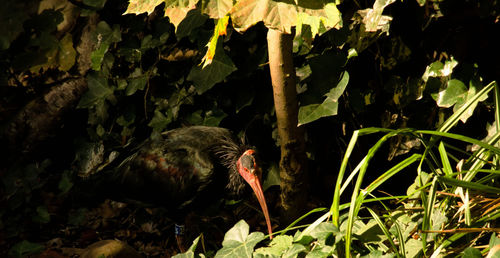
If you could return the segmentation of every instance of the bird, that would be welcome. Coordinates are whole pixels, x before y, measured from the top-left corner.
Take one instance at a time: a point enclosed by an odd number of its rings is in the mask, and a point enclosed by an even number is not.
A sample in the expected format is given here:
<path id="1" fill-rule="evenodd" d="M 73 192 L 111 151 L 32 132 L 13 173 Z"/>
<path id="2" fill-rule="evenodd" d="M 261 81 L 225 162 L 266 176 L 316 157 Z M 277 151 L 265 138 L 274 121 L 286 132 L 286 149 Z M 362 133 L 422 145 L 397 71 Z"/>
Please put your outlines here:
<path id="1" fill-rule="evenodd" d="M 247 185 L 252 189 L 260 205 L 266 221 L 269 236 L 272 240 L 272 228 L 269 214 L 262 186 L 262 170 L 258 163 L 255 149 L 244 144 L 227 129 L 218 127 L 200 126 L 188 126 L 167 131 L 149 139 L 138 145 L 131 154 L 122 159 L 115 168 L 97 172 L 91 175 L 84 175 L 93 186 L 100 185 L 112 199 L 127 202 L 139 203 L 163 207 L 172 214 L 184 214 L 188 211 L 213 203 L 215 198 L 229 195 L 233 197 L 240 196 L 246 191 Z M 176 227 L 176 236 L 182 232 Z"/>

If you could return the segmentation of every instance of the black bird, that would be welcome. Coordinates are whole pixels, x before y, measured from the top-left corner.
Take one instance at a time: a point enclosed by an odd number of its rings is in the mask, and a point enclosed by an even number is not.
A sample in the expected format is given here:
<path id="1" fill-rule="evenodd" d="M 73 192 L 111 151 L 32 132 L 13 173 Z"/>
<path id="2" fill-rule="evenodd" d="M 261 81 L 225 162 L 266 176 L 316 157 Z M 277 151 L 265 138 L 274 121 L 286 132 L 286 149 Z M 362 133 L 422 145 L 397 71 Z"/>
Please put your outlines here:
<path id="1" fill-rule="evenodd" d="M 268 211 L 261 184 L 262 172 L 256 161 L 255 152 L 252 148 L 244 145 L 226 129 L 216 127 L 192 126 L 172 130 L 162 133 L 159 137 L 147 140 L 138 147 L 134 153 L 126 158 L 114 169 L 100 172 L 89 176 L 88 182 L 99 182 L 100 188 L 105 188 L 107 193 L 111 197 L 119 200 L 137 202 L 165 207 L 170 213 L 183 214 L 187 211 L 212 203 L 214 199 L 227 195 L 237 196 L 242 194 L 246 188 L 245 181 L 252 188 L 260 204 L 267 224 L 269 234 L 272 238 L 272 230 Z"/>

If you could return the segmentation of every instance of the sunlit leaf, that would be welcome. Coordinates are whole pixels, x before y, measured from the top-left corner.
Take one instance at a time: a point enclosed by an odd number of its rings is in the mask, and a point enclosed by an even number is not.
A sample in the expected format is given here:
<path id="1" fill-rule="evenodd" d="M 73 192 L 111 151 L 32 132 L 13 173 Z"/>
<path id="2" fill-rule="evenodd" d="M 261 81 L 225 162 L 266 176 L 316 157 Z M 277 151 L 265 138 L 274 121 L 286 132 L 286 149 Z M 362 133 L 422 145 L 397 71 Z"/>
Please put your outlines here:
<path id="1" fill-rule="evenodd" d="M 268 255 L 280 257 L 282 253 L 288 249 L 292 244 L 293 242 L 293 238 L 292 236 L 284 235 L 277 235 L 271 242 L 268 247 L 262 247 L 258 249 L 255 251 L 255 255 L 259 255 L 260 254 L 264 256 Z"/>
<path id="2" fill-rule="evenodd" d="M 210 18 L 217 19 L 224 17 L 233 6 L 233 0 L 202 0 L 202 11 L 203 13 L 208 15 Z"/>
<path id="3" fill-rule="evenodd" d="M 170 22 L 176 27 L 176 29 L 179 24 L 186 16 L 189 11 L 195 9 L 196 5 L 199 1 L 200 0 L 164 0 L 165 4 L 165 16 L 169 16 Z"/>
<path id="4" fill-rule="evenodd" d="M 255 24 L 261 21 L 269 28 L 276 29 L 286 33 L 291 33 L 291 28 L 303 23 L 311 25 L 319 31 L 319 21 L 327 29 L 334 27 L 340 27 L 341 23 L 341 17 L 333 1 L 310 0 L 298 1 L 287 0 L 285 1 L 261 0 L 242 0 L 237 3 L 230 12 L 233 25 L 237 31 L 244 31 Z M 301 18 L 299 20 L 299 13 Z"/>
<path id="5" fill-rule="evenodd" d="M 149 14 L 154 11 L 155 7 L 164 2 L 164 0 L 129 0 L 129 4 L 127 9 L 124 14 L 138 14 L 145 13 L 145 12 Z"/>
<path id="6" fill-rule="evenodd" d="M 368 32 L 374 32 L 378 30 L 385 31 L 383 32 L 388 32 L 388 27 L 393 17 L 382 15 L 384 8 L 396 0 L 376 0 L 374 4 L 372 9 L 367 9 L 365 14 L 363 17 L 363 22 L 365 25 L 365 30 Z"/>
<path id="7" fill-rule="evenodd" d="M 439 92 L 438 97 L 436 101 L 438 106 L 441 107 L 446 107 L 444 108 L 450 107 L 459 101 L 463 102 L 466 96 L 467 90 L 467 89 L 463 82 L 462 82 L 458 80 L 454 79 L 449 81 L 448 82 L 447 88 Z"/>
<path id="8" fill-rule="evenodd" d="M 233 257 L 246 257 L 250 258 L 252 257 L 254 246 L 265 238 L 263 233 L 259 232 L 254 232 L 249 235 L 249 228 L 248 224 L 244 220 L 240 220 L 237 224 L 226 233 L 222 244 L 223 246 L 215 255 L 216 258 Z"/>
<path id="9" fill-rule="evenodd" d="M 215 55 L 217 50 L 217 46 L 222 47 L 222 46 L 218 44 L 218 41 L 219 37 L 227 34 L 227 27 L 229 19 L 229 16 L 225 16 L 224 18 L 218 20 L 216 25 L 212 36 L 207 45 L 208 49 L 205 55 L 202 59 L 203 67 L 205 67 L 210 64 L 211 64 Z"/>

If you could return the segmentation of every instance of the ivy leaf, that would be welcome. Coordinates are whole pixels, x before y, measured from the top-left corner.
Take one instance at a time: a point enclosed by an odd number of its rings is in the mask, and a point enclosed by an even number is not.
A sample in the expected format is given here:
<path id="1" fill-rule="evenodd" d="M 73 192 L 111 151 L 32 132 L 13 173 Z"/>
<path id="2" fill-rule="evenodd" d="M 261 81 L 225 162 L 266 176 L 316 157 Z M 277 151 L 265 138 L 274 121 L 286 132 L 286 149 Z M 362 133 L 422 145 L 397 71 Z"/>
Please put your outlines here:
<path id="1" fill-rule="evenodd" d="M 90 73 L 87 77 L 88 87 L 88 91 L 83 95 L 78 104 L 77 108 L 87 108 L 93 106 L 99 102 L 105 99 L 105 98 L 113 93 L 113 90 L 108 86 L 107 79 L 101 76 L 97 73 Z"/>
<path id="2" fill-rule="evenodd" d="M 135 70 L 139 70 L 139 74 L 135 74 L 135 71 L 134 73 L 134 74 L 139 77 L 132 78 L 129 82 L 125 91 L 125 94 L 128 96 L 132 95 L 138 90 L 144 90 L 148 80 L 148 77 L 145 75 L 143 75 L 139 68 Z"/>
<path id="3" fill-rule="evenodd" d="M 338 228 L 334 226 L 331 222 L 322 222 L 310 232 L 310 235 L 315 238 L 319 240 L 324 242 L 330 235 L 339 233 L 339 232 Z"/>
<path id="4" fill-rule="evenodd" d="M 97 9 L 102 9 L 104 6 L 106 2 L 106 0 L 83 0 L 83 2 L 85 5 L 93 7 Z"/>
<path id="5" fill-rule="evenodd" d="M 153 128 L 153 130 L 159 132 L 166 128 L 169 123 L 171 122 L 172 118 L 170 115 L 167 117 L 160 111 L 155 109 L 154 116 L 148 125 L 149 126 Z"/>
<path id="6" fill-rule="evenodd" d="M 217 83 L 225 79 L 231 73 L 237 69 L 231 59 L 225 54 L 221 42 L 219 42 L 216 48 L 216 52 L 213 60 L 211 64 L 207 65 L 206 67 L 196 66 L 192 68 L 187 78 L 188 81 L 193 81 L 195 87 L 198 94 L 201 94 L 213 87 Z"/>
<path id="7" fill-rule="evenodd" d="M 219 126 L 220 122 L 228 115 L 221 110 L 222 109 L 214 108 L 214 109 L 206 112 L 205 117 L 203 124 L 203 125 L 208 126 Z"/>
<path id="8" fill-rule="evenodd" d="M 195 250 L 198 244 L 200 237 L 199 235 L 193 242 L 193 243 L 186 252 L 179 254 L 176 255 L 171 258 L 192 258 L 196 257 L 195 254 Z"/>
<path id="9" fill-rule="evenodd" d="M 193 30 L 201 26 L 205 23 L 208 18 L 204 15 L 202 15 L 200 11 L 195 9 L 188 12 L 187 15 L 178 26 L 176 30 L 176 36 L 178 40 L 182 39 L 182 38 L 187 36 L 190 35 Z"/>
<path id="10" fill-rule="evenodd" d="M 247 257 L 251 258 L 252 257 L 254 246 L 265 238 L 263 233 L 259 232 L 254 232 L 249 235 L 249 226 L 244 220 L 240 220 L 237 224 L 226 233 L 222 244 L 223 246 L 215 255 L 216 258 L 235 257 Z"/>
<path id="11" fill-rule="evenodd" d="M 475 94 L 481 90 L 483 86 L 479 80 L 475 78 L 469 81 L 469 88 L 465 98 L 464 97 L 463 101 L 458 101 L 456 105 L 454 106 L 453 110 L 455 111 L 459 109 L 462 105 L 470 99 L 474 97 Z M 473 114 L 473 113 L 479 102 L 485 101 L 488 97 L 487 95 L 479 99 L 478 102 L 473 103 L 461 116 L 460 119 L 464 124 Z"/>
<path id="12" fill-rule="evenodd" d="M 263 257 L 270 256 L 275 256 L 280 257 L 282 253 L 288 249 L 292 244 L 293 242 L 293 238 L 292 236 L 284 235 L 279 235 L 274 238 L 269 245 L 269 247 L 262 247 L 258 249 L 255 251 L 255 255 L 262 255 Z"/>
<path id="13" fill-rule="evenodd" d="M 462 258 L 479 258 L 483 257 L 480 251 L 477 249 L 473 247 L 469 247 L 464 250 Z"/>
<path id="14" fill-rule="evenodd" d="M 0 8 L 0 27 L 5 28 L 9 28 L 4 30 L 0 34 L 0 50 L 5 50 L 9 48 L 12 41 L 15 40 L 20 33 L 23 32 L 23 24 L 29 17 L 26 11 L 26 6 L 31 4 L 31 2 L 20 1 L 14 0 L 7 0 L 2 2 L 2 8 Z"/>
<path id="15" fill-rule="evenodd" d="M 306 247 L 300 244 L 294 243 L 291 248 L 286 251 L 282 256 L 284 258 L 291 258 L 298 257 L 298 254 L 302 252 L 306 251 Z"/>
<path id="16" fill-rule="evenodd" d="M 61 192 L 61 194 L 65 194 L 66 193 L 72 188 L 73 184 L 73 183 L 71 180 L 71 172 L 68 170 L 67 170 L 63 172 L 60 182 L 59 180 L 58 188 Z"/>
<path id="17" fill-rule="evenodd" d="M 326 99 L 320 104 L 312 104 L 299 107 L 299 113 L 298 118 L 299 122 L 298 126 L 314 121 L 322 117 L 337 115 L 338 111 L 338 99 L 344 92 L 346 87 L 349 80 L 349 76 L 347 72 L 344 72 L 343 76 L 339 83 L 326 94 Z"/>
<path id="18" fill-rule="evenodd" d="M 76 51 L 73 46 L 72 35 L 68 32 L 61 40 L 59 44 L 59 50 L 58 57 L 59 69 L 62 71 L 67 71 L 74 65 L 76 56 Z"/>
<path id="19" fill-rule="evenodd" d="M 444 62 L 446 63 L 444 64 L 439 61 L 434 62 L 428 66 L 427 67 L 422 77 L 422 78 L 426 83 L 428 81 L 429 77 L 445 77 L 451 75 L 451 74 L 453 70 L 458 64 L 458 63 L 452 56 L 451 59 Z"/>
<path id="20" fill-rule="evenodd" d="M 35 222 L 42 223 L 44 224 L 49 222 L 50 220 L 50 215 L 47 209 L 47 207 L 43 206 L 38 206 L 36 210 L 36 212 L 37 212 L 35 216 L 33 216 L 33 221 Z"/>
<path id="21" fill-rule="evenodd" d="M 436 102 L 439 107 L 449 108 L 459 101 L 463 102 L 466 96 L 467 92 L 467 88 L 464 84 L 464 83 L 456 79 L 451 79 L 453 80 L 448 81 L 447 88 L 439 92 Z"/>
<path id="22" fill-rule="evenodd" d="M 99 47 L 101 44 L 109 44 L 119 42 L 121 41 L 121 33 L 120 28 L 118 24 L 115 24 L 112 29 L 105 21 L 102 21 L 98 23 L 94 36 L 94 39 L 98 44 Z"/>
<path id="23" fill-rule="evenodd" d="M 369 9 L 358 11 L 363 17 L 363 22 L 365 26 L 365 31 L 370 32 L 375 32 L 379 30 L 384 32 L 388 32 L 390 24 L 392 17 L 382 15 L 384 8 L 396 0 L 376 0 L 374 4 L 372 9 Z"/>
<path id="24" fill-rule="evenodd" d="M 41 252 L 44 248 L 44 246 L 40 244 L 30 242 L 26 240 L 23 240 L 23 241 L 16 244 L 9 250 L 9 256 L 18 257 L 24 257 Z"/>

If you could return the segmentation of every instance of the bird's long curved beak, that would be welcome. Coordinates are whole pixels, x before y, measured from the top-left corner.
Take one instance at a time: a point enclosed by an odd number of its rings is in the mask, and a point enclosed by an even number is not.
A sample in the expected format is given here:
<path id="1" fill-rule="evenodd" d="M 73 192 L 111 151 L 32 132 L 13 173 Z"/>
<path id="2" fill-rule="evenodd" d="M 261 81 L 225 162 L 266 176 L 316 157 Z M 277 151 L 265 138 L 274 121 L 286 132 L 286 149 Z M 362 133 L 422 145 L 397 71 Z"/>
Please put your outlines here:
<path id="1" fill-rule="evenodd" d="M 266 222 L 270 238 L 272 239 L 273 238 L 272 233 L 272 229 L 271 225 L 270 218 L 266 202 L 260 181 L 257 175 L 255 174 L 245 174 L 247 175 L 243 177 L 251 187 L 255 194 L 258 200 L 262 210 L 265 217 Z"/>

